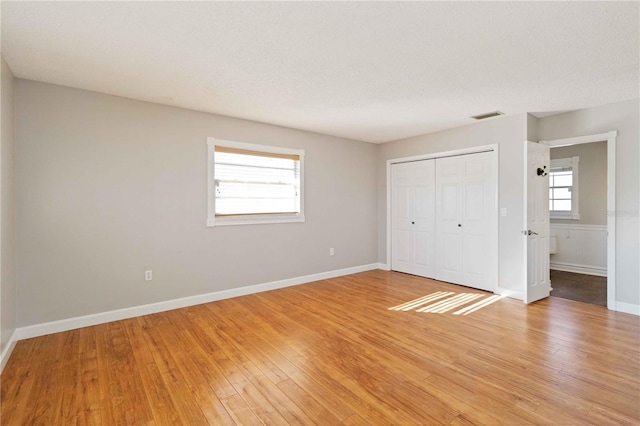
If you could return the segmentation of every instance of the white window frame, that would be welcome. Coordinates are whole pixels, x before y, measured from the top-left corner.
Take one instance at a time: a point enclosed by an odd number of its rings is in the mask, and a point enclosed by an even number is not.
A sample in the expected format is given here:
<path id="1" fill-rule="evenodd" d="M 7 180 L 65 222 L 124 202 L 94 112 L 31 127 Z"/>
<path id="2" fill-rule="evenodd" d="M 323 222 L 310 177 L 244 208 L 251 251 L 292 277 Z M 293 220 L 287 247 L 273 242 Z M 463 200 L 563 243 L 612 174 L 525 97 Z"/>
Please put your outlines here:
<path id="1" fill-rule="evenodd" d="M 207 138 L 208 156 L 208 175 L 207 196 L 208 200 L 207 227 L 219 226 L 283 223 L 305 222 L 304 207 L 304 159 L 305 151 L 300 149 L 294 149 L 247 143 L 224 140 L 211 137 Z M 218 146 L 254 151 L 287 155 L 298 155 L 300 159 L 300 213 L 263 214 L 254 214 L 240 215 L 220 216 L 216 217 L 215 212 L 215 147 Z"/>
<path id="2" fill-rule="evenodd" d="M 572 173 L 571 203 L 572 211 L 556 211 L 550 210 L 550 219 L 563 219 L 578 220 L 580 219 L 579 210 L 579 157 L 575 155 L 574 157 L 557 159 L 551 159 L 550 164 L 550 174 L 554 168 L 563 167 L 571 167 Z"/>

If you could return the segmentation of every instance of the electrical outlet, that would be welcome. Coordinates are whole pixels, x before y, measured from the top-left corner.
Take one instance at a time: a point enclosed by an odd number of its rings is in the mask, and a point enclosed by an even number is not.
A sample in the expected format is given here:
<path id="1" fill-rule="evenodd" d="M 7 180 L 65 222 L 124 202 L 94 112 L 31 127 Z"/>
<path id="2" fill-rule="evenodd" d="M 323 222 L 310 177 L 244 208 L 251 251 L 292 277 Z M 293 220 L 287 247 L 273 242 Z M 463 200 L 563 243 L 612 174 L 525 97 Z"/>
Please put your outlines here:
<path id="1" fill-rule="evenodd" d="M 145 281 L 151 281 L 152 279 L 152 270 L 146 270 L 145 273 L 144 278 L 145 276 Z"/>
<path id="2" fill-rule="evenodd" d="M 330 256 L 333 256 L 335 254 L 334 249 L 335 248 L 330 248 L 329 251 Z"/>

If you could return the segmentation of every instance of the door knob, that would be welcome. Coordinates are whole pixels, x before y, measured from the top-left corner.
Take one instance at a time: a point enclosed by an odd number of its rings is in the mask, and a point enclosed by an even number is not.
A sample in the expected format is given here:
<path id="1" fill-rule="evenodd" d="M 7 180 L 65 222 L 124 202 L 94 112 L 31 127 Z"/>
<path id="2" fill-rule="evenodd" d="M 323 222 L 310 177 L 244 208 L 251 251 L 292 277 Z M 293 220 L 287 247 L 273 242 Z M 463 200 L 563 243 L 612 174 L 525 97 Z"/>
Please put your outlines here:
<path id="1" fill-rule="evenodd" d="M 416 223 L 412 221 L 411 223 L 414 224 Z"/>
<path id="2" fill-rule="evenodd" d="M 461 227 L 463 225 L 459 224 L 458 223 L 458 227 Z"/>
<path id="3" fill-rule="evenodd" d="M 530 230 L 528 230 L 527 233 L 527 235 L 537 235 L 539 234 Z"/>

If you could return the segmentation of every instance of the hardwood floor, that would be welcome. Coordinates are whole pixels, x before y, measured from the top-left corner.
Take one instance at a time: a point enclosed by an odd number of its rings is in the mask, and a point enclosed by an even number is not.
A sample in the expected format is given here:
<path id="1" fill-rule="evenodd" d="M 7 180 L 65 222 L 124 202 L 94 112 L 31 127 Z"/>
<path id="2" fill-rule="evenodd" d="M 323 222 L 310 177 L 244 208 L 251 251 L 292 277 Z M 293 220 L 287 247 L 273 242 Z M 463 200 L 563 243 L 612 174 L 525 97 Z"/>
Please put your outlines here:
<path id="1" fill-rule="evenodd" d="M 100 425 L 341 424 L 358 425 L 385 424 L 461 425 L 480 424 L 638 424 L 640 420 L 640 321 L 638 317 L 553 297 L 529 306 L 508 297 L 465 315 L 454 315 L 452 310 L 442 313 L 388 310 L 396 306 L 437 291 L 490 294 L 423 278 L 378 270 L 20 341 L 1 376 L 1 425 Z"/>

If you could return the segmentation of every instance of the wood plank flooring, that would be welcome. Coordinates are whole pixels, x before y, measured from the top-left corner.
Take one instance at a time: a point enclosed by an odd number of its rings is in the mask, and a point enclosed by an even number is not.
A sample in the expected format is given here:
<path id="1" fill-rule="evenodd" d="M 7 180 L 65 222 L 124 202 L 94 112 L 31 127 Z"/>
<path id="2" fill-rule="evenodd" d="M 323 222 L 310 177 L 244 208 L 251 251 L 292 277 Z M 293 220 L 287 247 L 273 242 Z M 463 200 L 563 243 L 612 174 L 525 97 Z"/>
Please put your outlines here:
<path id="1" fill-rule="evenodd" d="M 340 424 L 353 425 L 416 424 L 427 425 L 562 424 L 597 425 L 640 424 L 640 319 L 636 316 L 609 311 L 602 307 L 552 297 L 532 305 L 506 298 L 466 315 L 392 310 L 388 309 L 438 291 L 490 294 L 449 284 L 403 274 L 378 270 L 20 341 L 1 376 L 1 425 L 231 425 Z"/>

